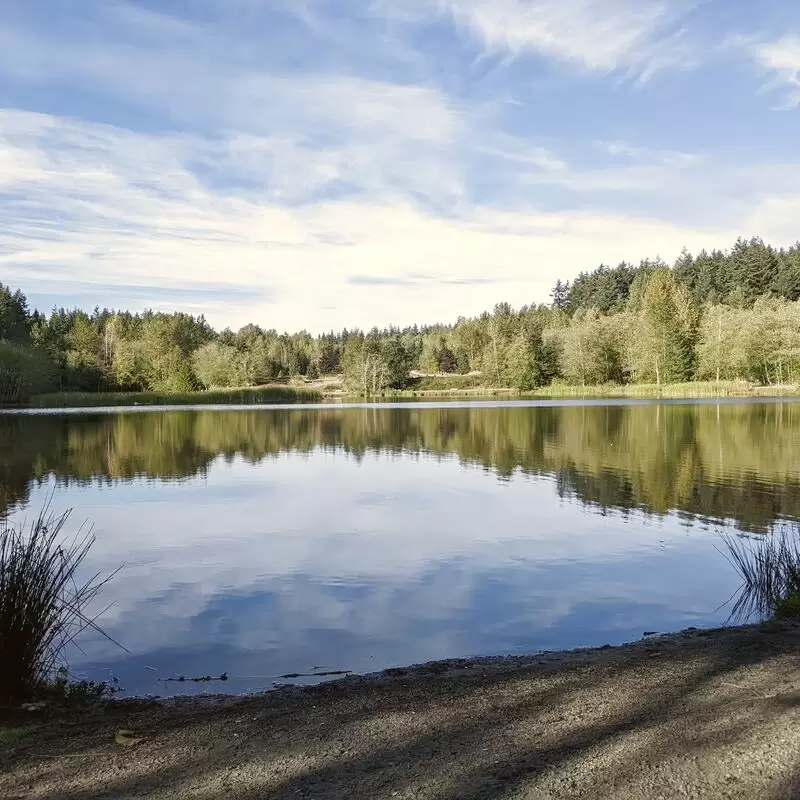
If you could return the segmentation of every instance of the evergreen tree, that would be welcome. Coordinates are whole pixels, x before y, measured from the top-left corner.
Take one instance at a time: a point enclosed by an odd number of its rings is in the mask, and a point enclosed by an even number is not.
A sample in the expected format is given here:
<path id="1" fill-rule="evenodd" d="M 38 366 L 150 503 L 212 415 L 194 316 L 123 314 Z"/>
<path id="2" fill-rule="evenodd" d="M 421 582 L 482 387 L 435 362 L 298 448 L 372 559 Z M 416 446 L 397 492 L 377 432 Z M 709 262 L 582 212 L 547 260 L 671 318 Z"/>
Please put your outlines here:
<path id="1" fill-rule="evenodd" d="M 28 344 L 30 340 L 30 324 L 29 311 L 26 297 L 19 289 L 14 292 L 0 282 L 0 339 L 16 344 Z"/>
<path id="2" fill-rule="evenodd" d="M 552 300 L 552 308 L 561 311 L 567 311 L 570 305 L 571 287 L 569 281 L 565 283 L 558 279 L 550 295 Z"/>
<path id="3" fill-rule="evenodd" d="M 634 369 L 640 376 L 654 379 L 657 384 L 690 380 L 693 369 L 693 343 L 696 327 L 696 314 L 687 290 L 676 281 L 674 275 L 670 270 L 660 269 L 653 272 L 649 277 L 643 294 L 641 310 L 636 318 L 635 333 L 631 343 L 631 350 Z"/>
<path id="4" fill-rule="evenodd" d="M 746 301 L 752 303 L 756 298 L 772 291 L 778 278 L 778 257 L 774 248 L 767 246 L 760 238 L 756 237 L 748 241 L 739 238 L 734 246 L 731 255 L 732 273 L 737 285 L 742 288 Z"/>

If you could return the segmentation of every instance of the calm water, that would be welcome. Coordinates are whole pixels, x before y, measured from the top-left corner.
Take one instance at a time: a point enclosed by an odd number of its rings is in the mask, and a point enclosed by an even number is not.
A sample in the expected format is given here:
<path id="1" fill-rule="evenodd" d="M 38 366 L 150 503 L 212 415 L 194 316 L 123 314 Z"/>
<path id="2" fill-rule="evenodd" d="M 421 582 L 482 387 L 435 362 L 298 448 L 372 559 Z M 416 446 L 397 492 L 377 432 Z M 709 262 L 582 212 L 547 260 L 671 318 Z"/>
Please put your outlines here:
<path id="1" fill-rule="evenodd" d="M 800 518 L 800 402 L 714 402 L 706 403 L 401 404 L 377 406 L 0 415 L 0 512 L 15 518 L 34 515 L 52 492 L 54 510 L 74 509 L 73 522 L 90 521 L 98 538 L 86 569 L 106 571 L 125 565 L 103 596 L 114 605 L 103 617 L 105 629 L 131 651 L 127 654 L 106 641 L 88 637 L 70 659 L 74 674 L 103 679 L 116 675 L 129 693 L 167 694 L 206 690 L 246 691 L 269 688 L 280 673 L 309 672 L 315 667 L 363 672 L 433 659 L 615 643 L 642 637 L 642 633 L 725 622 L 737 579 L 717 548 L 722 527 L 762 533 L 778 520 Z M 230 675 L 228 684 L 164 684 L 159 678 L 223 673 Z"/>

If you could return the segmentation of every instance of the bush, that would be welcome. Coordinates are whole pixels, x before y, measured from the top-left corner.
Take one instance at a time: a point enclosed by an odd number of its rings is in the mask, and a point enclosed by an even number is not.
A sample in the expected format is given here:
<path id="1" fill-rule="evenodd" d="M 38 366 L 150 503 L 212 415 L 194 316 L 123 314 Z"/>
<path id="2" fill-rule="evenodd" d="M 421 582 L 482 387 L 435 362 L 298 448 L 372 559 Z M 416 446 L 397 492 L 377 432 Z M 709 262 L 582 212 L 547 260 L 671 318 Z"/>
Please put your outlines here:
<path id="1" fill-rule="evenodd" d="M 91 533 L 77 534 L 70 540 L 62 535 L 70 512 L 57 516 L 45 510 L 33 523 L 27 533 L 5 523 L 0 528 L 0 682 L 0 692 L 12 700 L 25 698 L 56 681 L 65 649 L 81 631 L 90 628 L 102 633 L 92 618 L 87 616 L 86 609 L 112 575 L 104 579 L 94 576 L 84 583 L 77 583 L 77 572 L 94 542 Z"/>
<path id="2" fill-rule="evenodd" d="M 775 606 L 775 614 L 776 618 L 787 619 L 795 619 L 800 618 L 800 592 L 794 592 L 786 597 L 779 600 Z"/>
<path id="3" fill-rule="evenodd" d="M 52 387 L 53 367 L 46 357 L 33 348 L 16 345 L 0 340 L 0 405 L 11 405 L 27 402 L 32 396 L 49 391 Z"/>

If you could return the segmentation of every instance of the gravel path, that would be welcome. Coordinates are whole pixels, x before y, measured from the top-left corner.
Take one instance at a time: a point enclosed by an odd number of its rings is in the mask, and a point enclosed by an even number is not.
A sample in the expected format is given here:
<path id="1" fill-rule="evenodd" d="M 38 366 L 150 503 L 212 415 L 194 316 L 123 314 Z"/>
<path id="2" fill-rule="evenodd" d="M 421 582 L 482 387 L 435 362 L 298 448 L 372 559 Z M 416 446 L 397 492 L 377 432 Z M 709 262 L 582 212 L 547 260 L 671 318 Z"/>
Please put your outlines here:
<path id="1" fill-rule="evenodd" d="M 379 800 L 383 798 L 424 798 L 428 800 L 598 798 L 787 800 L 800 795 L 800 626 L 772 623 L 759 627 L 687 632 L 620 647 L 510 659 L 446 662 L 363 678 L 350 678 L 312 688 L 283 690 L 245 699 L 222 697 L 153 702 L 116 701 L 72 717 L 47 710 L 33 715 L 37 729 L 12 744 L 8 724 L 0 751 L 0 798 L 234 798 Z M 144 740 L 128 748 L 115 743 L 115 731 L 127 727 Z"/>

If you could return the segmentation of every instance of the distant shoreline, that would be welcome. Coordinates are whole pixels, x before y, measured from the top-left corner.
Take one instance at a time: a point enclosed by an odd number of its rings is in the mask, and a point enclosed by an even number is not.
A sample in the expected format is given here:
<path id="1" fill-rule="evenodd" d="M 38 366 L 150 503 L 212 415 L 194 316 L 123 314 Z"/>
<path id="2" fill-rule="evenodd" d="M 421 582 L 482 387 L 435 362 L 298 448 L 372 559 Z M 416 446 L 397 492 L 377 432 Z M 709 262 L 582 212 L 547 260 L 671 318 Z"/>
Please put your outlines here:
<path id="1" fill-rule="evenodd" d="M 695 382 L 663 385 L 645 384 L 582 386 L 554 384 L 528 392 L 506 387 L 478 386 L 452 386 L 453 381 L 461 376 L 428 377 L 421 388 L 390 390 L 372 397 L 349 393 L 332 379 L 295 385 L 285 384 L 173 394 L 144 392 L 66 392 L 35 396 L 30 403 L 3 407 L 10 409 L 42 409 L 145 406 L 176 407 L 203 405 L 244 405 L 303 404 L 337 400 L 346 401 L 373 400 L 377 402 L 408 398 L 520 398 L 583 399 L 606 398 L 698 399 L 736 397 L 785 397 L 800 396 L 800 385 L 777 385 L 767 386 L 738 382 Z"/>

